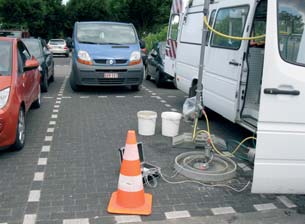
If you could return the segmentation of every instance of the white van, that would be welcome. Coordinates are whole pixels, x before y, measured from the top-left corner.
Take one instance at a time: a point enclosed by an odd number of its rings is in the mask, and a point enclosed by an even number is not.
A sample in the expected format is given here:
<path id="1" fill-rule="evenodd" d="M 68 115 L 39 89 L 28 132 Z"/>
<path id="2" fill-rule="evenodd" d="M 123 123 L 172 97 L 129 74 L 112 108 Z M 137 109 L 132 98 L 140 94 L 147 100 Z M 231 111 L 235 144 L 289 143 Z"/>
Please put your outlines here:
<path id="1" fill-rule="evenodd" d="M 305 28 L 305 1 L 299 0 L 219 0 L 210 4 L 209 17 L 209 24 L 216 30 L 231 36 L 250 37 L 266 34 L 266 39 L 246 41 L 241 41 L 225 38 L 210 32 L 206 46 L 203 79 L 203 105 L 218 113 L 229 120 L 257 133 L 257 143 L 252 192 L 259 193 L 305 193 L 305 176 L 303 172 L 305 168 Z M 178 26 L 172 26 L 175 14 L 171 15 L 168 39 L 170 39 L 172 30 L 178 27 L 176 55 L 172 73 L 176 78 L 177 87 L 191 96 L 195 95 L 197 83 L 203 23 L 203 0 L 192 0 L 178 16 L 180 17 Z"/>

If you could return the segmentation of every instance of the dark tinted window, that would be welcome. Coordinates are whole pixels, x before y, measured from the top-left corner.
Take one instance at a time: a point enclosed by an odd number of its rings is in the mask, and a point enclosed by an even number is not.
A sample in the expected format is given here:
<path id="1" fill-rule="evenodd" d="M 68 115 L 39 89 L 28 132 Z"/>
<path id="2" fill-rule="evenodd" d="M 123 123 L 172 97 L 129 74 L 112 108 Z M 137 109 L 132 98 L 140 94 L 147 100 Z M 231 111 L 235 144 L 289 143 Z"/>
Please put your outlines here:
<path id="1" fill-rule="evenodd" d="M 41 57 L 42 55 L 42 48 L 39 40 L 33 39 L 24 39 L 22 40 L 24 44 L 25 44 L 27 48 L 30 52 L 31 54 L 37 58 Z"/>
<path id="2" fill-rule="evenodd" d="M 6 76 L 11 75 L 12 67 L 12 43 L 7 41 L 0 41 L 0 75 L 2 75 Z"/>
<path id="3" fill-rule="evenodd" d="M 304 66 L 305 66 L 305 31 L 304 27 L 305 19 L 305 0 L 279 0 L 278 5 L 279 3 L 278 10 L 278 29 L 280 54 L 284 60 L 294 64 L 298 64 Z"/>

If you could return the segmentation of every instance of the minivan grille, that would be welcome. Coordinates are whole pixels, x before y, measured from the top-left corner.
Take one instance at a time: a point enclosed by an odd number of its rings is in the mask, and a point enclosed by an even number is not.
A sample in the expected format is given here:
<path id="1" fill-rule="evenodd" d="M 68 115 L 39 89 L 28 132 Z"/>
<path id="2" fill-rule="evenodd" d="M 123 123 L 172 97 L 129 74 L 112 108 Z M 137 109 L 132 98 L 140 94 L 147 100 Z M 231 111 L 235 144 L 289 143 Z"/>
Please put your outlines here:
<path id="1" fill-rule="evenodd" d="M 94 59 L 94 61 L 96 64 L 100 64 L 107 65 L 105 64 L 110 65 L 117 65 L 126 64 L 128 60 L 124 59 L 121 59 L 113 60 L 113 64 L 110 64 L 110 59 Z"/>

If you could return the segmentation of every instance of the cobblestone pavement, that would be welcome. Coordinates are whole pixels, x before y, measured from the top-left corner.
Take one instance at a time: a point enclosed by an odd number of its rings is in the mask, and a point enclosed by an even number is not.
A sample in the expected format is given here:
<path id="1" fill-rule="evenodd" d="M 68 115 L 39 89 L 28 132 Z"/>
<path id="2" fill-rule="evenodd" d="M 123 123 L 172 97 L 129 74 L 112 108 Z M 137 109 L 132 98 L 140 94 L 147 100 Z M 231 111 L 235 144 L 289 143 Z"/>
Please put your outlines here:
<path id="1" fill-rule="evenodd" d="M 161 113 L 165 111 L 181 111 L 186 95 L 170 85 L 159 89 L 150 81 L 145 81 L 143 90 L 135 93 L 126 88 L 87 88 L 80 92 L 74 93 L 67 82 L 70 68 L 66 59 L 56 58 L 56 81 L 50 85 L 49 93 L 43 94 L 42 107 L 38 110 L 31 110 L 27 116 L 27 146 L 20 152 L 5 150 L 0 151 L 0 223 L 15 224 L 19 223 L 30 224 L 58 223 L 62 224 L 125 223 L 150 222 L 161 223 L 282 223 L 285 219 L 292 223 L 305 223 L 304 213 L 305 197 L 301 195 L 259 195 L 250 193 L 250 188 L 239 194 L 227 188 L 201 186 L 193 183 L 177 184 L 169 184 L 159 179 L 157 188 L 146 187 L 145 191 L 153 194 L 153 213 L 149 216 L 118 216 L 107 214 L 106 209 L 112 192 L 116 191 L 120 165 L 118 148 L 124 146 L 126 134 L 129 129 L 137 129 L 137 120 L 136 113 L 141 110 L 153 110 L 158 112 L 156 135 L 152 137 L 138 136 L 138 140 L 144 143 L 145 160 L 162 168 L 164 175 L 170 176 L 174 174 L 173 161 L 176 156 L 190 149 L 171 147 L 171 139 L 161 135 Z M 214 113 L 209 112 L 212 132 L 224 139 L 232 138 L 238 140 L 252 134 L 242 128 L 227 121 Z M 227 184 L 241 189 L 252 177 L 252 166 L 244 162 L 238 161 L 238 176 Z M 182 122 L 179 132 L 191 132 L 191 123 Z"/>

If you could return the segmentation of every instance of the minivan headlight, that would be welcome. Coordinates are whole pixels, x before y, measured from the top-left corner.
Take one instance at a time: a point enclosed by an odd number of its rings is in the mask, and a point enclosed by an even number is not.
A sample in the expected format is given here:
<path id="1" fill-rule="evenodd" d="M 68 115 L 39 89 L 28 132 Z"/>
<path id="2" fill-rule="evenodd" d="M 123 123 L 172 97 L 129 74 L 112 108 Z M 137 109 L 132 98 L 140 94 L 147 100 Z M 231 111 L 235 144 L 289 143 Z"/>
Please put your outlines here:
<path id="1" fill-rule="evenodd" d="M 87 51 L 79 50 L 78 53 L 78 62 L 82 64 L 91 65 L 92 65 L 92 61 L 90 56 Z"/>
<path id="2" fill-rule="evenodd" d="M 7 103 L 9 96 L 10 92 L 10 88 L 7 88 L 3 90 L 0 90 L 0 109 L 2 109 Z"/>
<path id="3" fill-rule="evenodd" d="M 131 53 L 129 65 L 136 65 L 141 63 L 141 53 L 139 51 L 135 51 Z"/>

